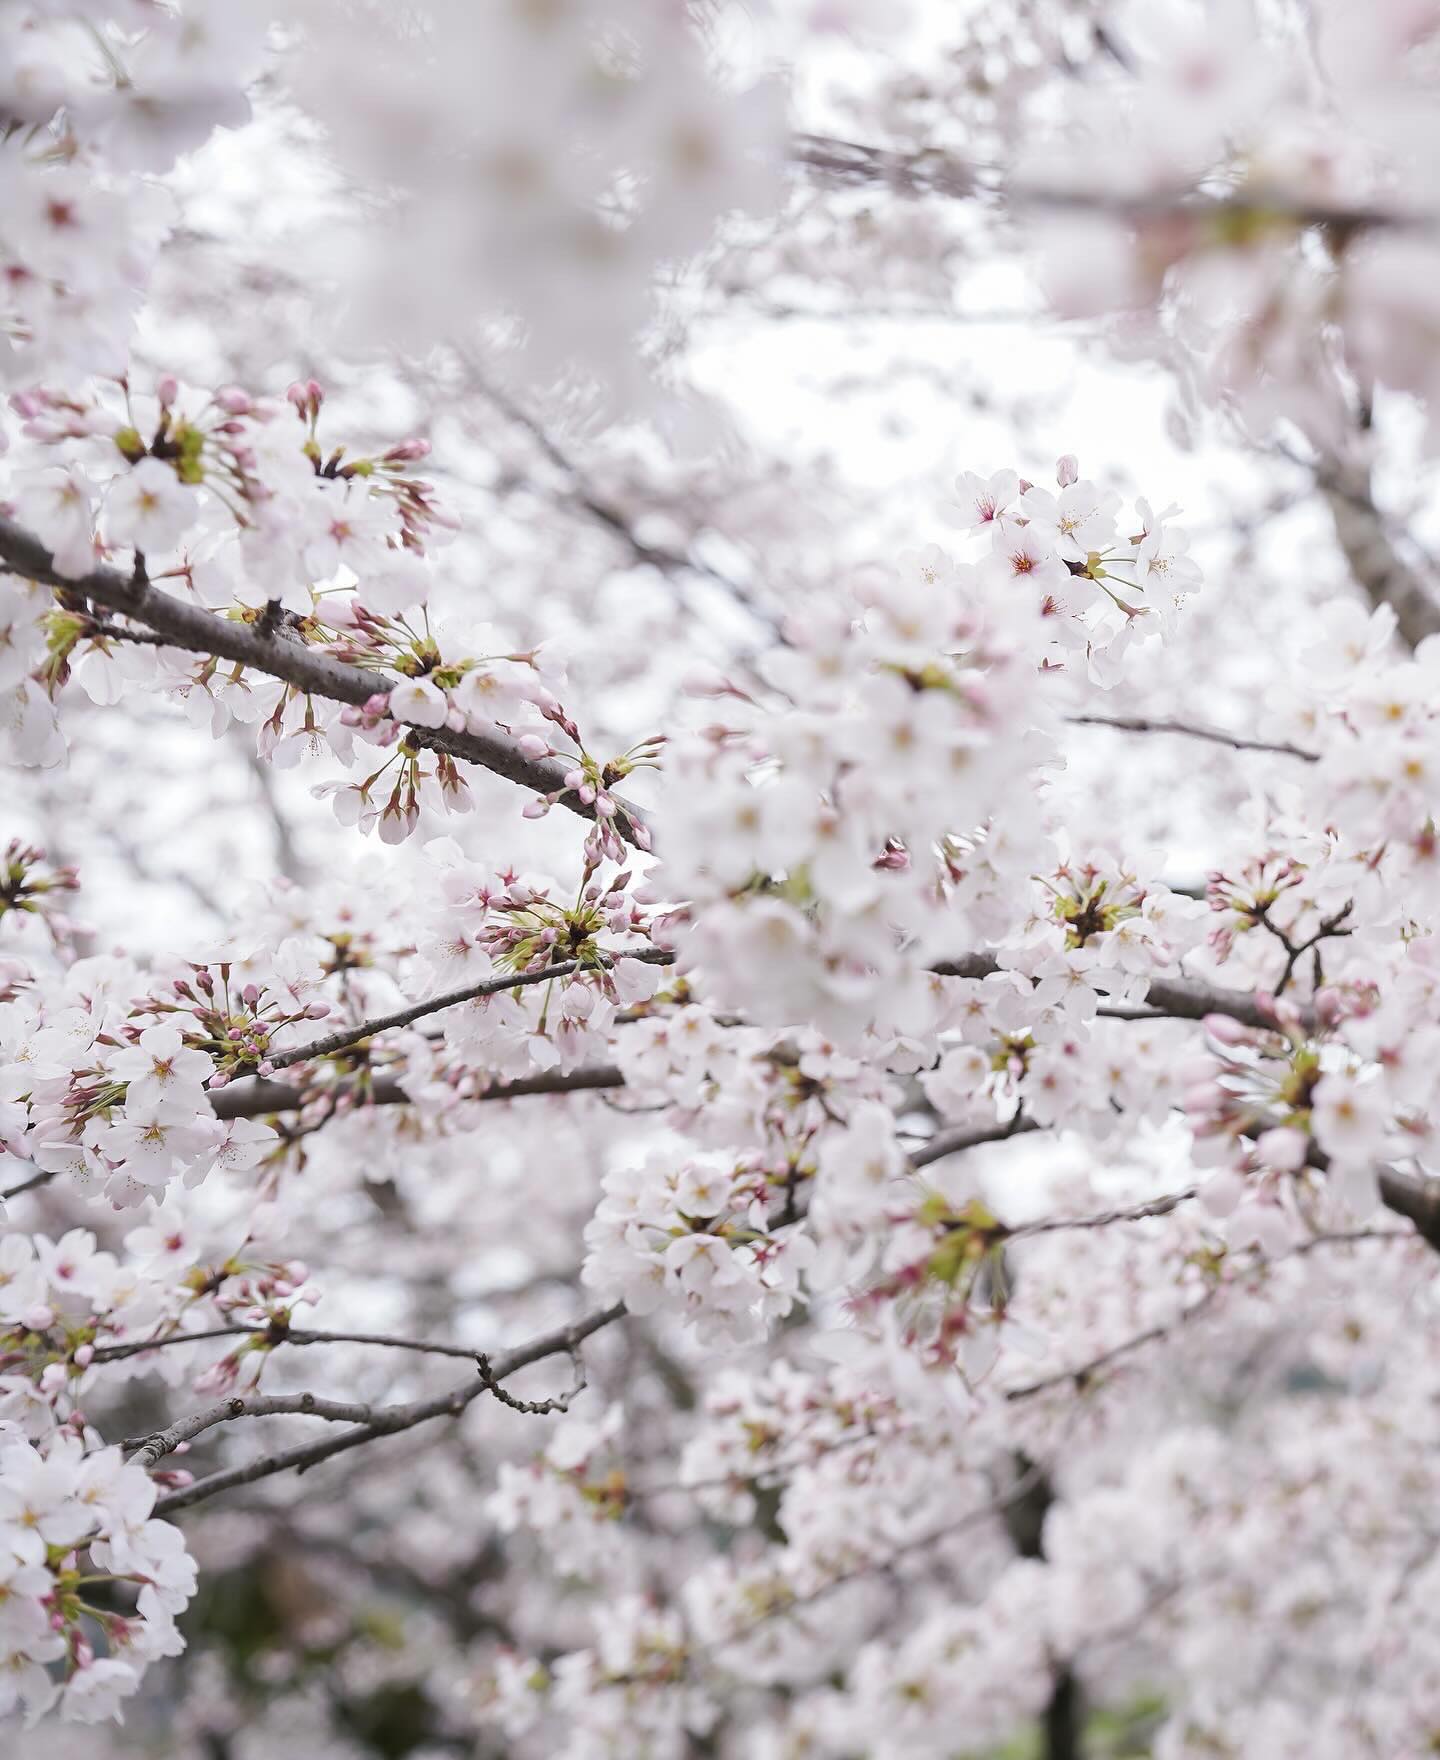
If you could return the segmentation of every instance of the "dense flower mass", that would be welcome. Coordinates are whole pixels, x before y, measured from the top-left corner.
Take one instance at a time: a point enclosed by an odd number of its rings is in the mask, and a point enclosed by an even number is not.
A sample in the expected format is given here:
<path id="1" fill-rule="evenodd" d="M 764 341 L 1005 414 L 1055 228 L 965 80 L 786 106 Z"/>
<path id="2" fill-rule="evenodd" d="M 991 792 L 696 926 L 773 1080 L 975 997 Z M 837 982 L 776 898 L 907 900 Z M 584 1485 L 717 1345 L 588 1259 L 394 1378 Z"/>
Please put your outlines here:
<path id="1" fill-rule="evenodd" d="M 46 1729 L 57 1760 L 427 1760 L 446 1752 L 536 1760 L 1416 1759 L 1440 1749 L 1435 1318 L 1440 1297 L 1440 609 L 1424 512 L 1434 434 L 1436 5 L 1107 4 L 734 9 L 643 0 L 0 1 L 0 1314 L 0 1718 Z M 1056 313 L 1096 321 L 1110 379 L 1022 345 L 952 359 L 963 278 L 1013 288 L 1023 265 Z M 857 448 L 847 387 L 939 394 L 946 431 L 910 445 L 908 392 Z M 1142 443 L 1135 359 L 1168 374 L 1172 446 Z M 812 365 L 832 395 L 817 437 L 801 383 Z"/>

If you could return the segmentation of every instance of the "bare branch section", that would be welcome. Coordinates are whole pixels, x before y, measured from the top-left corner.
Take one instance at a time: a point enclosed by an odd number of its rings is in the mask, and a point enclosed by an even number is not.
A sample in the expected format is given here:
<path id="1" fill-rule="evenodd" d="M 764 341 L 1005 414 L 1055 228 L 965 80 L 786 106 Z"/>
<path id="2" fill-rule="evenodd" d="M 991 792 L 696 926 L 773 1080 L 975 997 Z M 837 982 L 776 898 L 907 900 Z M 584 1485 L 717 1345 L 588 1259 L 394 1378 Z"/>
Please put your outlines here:
<path id="1" fill-rule="evenodd" d="M 147 1354 L 154 1351 L 217 1339 L 242 1338 L 261 1341 L 270 1348 L 282 1345 L 309 1346 L 322 1344 L 343 1343 L 394 1349 L 420 1354 L 431 1354 L 470 1360 L 476 1357 L 474 1350 L 464 1346 L 409 1338 L 396 1335 L 294 1328 L 273 1321 L 261 1327 L 223 1326 L 188 1332 L 178 1332 L 101 1347 L 94 1352 L 92 1362 L 99 1364 Z"/>
<path id="2" fill-rule="evenodd" d="M 497 1083 L 470 1097 L 476 1102 L 504 1101 L 522 1097 L 617 1089 L 626 1085 L 622 1072 L 614 1065 L 593 1065 L 567 1071 L 552 1070 Z M 224 1120 L 299 1110 L 306 1098 L 301 1089 L 288 1084 L 258 1079 L 234 1083 L 209 1095 L 215 1116 Z M 410 1104 L 411 1097 L 399 1081 L 383 1078 L 371 1081 L 363 1092 L 364 1104 Z M 340 1093 L 355 1092 L 354 1083 L 340 1085 Z"/>
<path id="3" fill-rule="evenodd" d="M 318 1401 L 307 1395 L 277 1396 L 284 1400 L 313 1399 L 310 1408 L 285 1405 L 272 1411 L 226 1411 L 237 1402 L 225 1401 L 179 1423 L 146 1444 L 145 1448 L 190 1424 L 200 1425 L 191 1435 L 235 1417 L 290 1414 L 352 1419 L 351 1427 L 310 1444 L 262 1455 L 240 1466 L 211 1474 L 158 1500 L 153 1514 L 166 1517 L 236 1486 L 247 1484 L 290 1470 L 302 1472 L 323 1461 L 384 1436 L 393 1435 L 443 1417 L 458 1417 L 472 1401 L 491 1390 L 487 1380 L 477 1375 L 433 1398 L 390 1407 L 345 1406 L 343 1402 Z M 584 1340 L 622 1317 L 627 1310 L 617 1303 L 490 1360 L 490 1382 L 499 1383 L 525 1367 L 555 1355 L 576 1356 Z"/>
<path id="4" fill-rule="evenodd" d="M 308 694 L 355 707 L 387 693 L 392 681 L 368 669 L 342 663 L 276 630 L 222 617 L 162 592 L 147 582 L 103 565 L 80 577 L 69 578 L 56 569 L 51 553 L 33 535 L 0 516 L 0 559 L 13 573 L 115 610 L 163 636 L 168 646 L 237 663 L 274 677 Z M 532 759 L 522 754 L 516 741 L 497 728 L 493 732 L 456 734 L 448 730 L 410 729 L 411 741 L 472 762 L 518 785 L 545 794 L 562 792 L 562 803 L 582 817 L 593 819 L 596 813 L 563 785 L 567 766 L 557 759 Z M 620 835 L 645 822 L 638 809 L 623 801 L 614 823 Z"/>
<path id="5" fill-rule="evenodd" d="M 1175 720 L 1093 714 L 1079 714 L 1068 718 L 1071 724 L 1098 727 L 1139 734 L 1170 734 L 1225 745 L 1238 750 L 1256 751 L 1286 756 L 1312 763 L 1318 761 L 1320 754 L 1287 742 L 1270 742 L 1233 733 L 1226 730 Z"/>

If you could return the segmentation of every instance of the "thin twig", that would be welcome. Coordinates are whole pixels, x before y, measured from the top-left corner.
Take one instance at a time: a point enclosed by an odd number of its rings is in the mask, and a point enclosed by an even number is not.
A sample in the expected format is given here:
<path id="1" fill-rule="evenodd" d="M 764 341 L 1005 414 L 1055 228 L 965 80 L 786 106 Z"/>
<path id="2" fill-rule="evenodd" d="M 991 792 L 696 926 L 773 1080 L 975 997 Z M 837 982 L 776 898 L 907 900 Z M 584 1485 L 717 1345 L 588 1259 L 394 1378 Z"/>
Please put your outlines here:
<path id="1" fill-rule="evenodd" d="M 1311 763 L 1318 762 L 1320 754 L 1287 742 L 1272 742 L 1232 733 L 1226 730 L 1169 719 L 1104 715 L 1088 713 L 1068 716 L 1070 724 L 1099 727 L 1139 734 L 1169 734 L 1227 745 L 1238 750 L 1250 750 L 1287 756 Z"/>
<path id="2" fill-rule="evenodd" d="M 498 1380 L 487 1355 L 479 1353 L 475 1360 L 482 1385 L 502 1404 L 512 1410 L 529 1415 L 545 1415 L 568 1412 L 571 1402 L 588 1386 L 581 1352 L 577 1349 L 571 1353 L 577 1377 L 571 1388 L 563 1394 L 537 1401 L 524 1401 L 507 1392 Z"/>
<path id="3" fill-rule="evenodd" d="M 322 1037 L 266 1059 L 271 1068 L 277 1070 L 347 1048 L 382 1031 L 405 1027 L 427 1016 L 476 999 L 565 977 L 586 969 L 579 960 L 567 960 L 536 970 L 506 974 L 451 992 Z M 674 962 L 674 954 L 663 949 L 642 948 L 633 950 L 605 950 L 609 966 L 622 959 L 632 959 L 642 963 L 667 965 Z"/>
<path id="4" fill-rule="evenodd" d="M 483 1381 L 474 1377 L 437 1396 L 405 1405 L 376 1408 L 350 1429 L 307 1445 L 263 1455 L 236 1467 L 219 1471 L 158 1499 L 153 1514 L 166 1517 L 236 1486 L 252 1483 L 285 1471 L 302 1472 L 341 1453 L 438 1418 L 458 1416 L 475 1399 L 487 1390 Z M 583 1340 L 625 1315 L 624 1304 L 614 1304 L 493 1359 L 492 1374 L 498 1382 L 529 1365 L 557 1354 L 573 1355 Z"/>

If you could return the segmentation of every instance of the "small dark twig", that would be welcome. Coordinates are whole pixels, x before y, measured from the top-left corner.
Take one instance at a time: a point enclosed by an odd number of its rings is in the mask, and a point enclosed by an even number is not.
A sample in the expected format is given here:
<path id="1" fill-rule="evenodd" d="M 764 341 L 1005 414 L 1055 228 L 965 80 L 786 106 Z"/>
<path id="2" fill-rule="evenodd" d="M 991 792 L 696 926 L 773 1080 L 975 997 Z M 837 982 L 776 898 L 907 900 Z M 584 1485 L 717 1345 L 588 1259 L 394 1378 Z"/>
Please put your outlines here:
<path id="1" fill-rule="evenodd" d="M 577 1347 L 570 1354 L 576 1373 L 575 1382 L 565 1394 L 537 1401 L 525 1401 L 509 1393 L 496 1378 L 488 1356 L 483 1353 L 477 1355 L 476 1362 L 482 1385 L 506 1407 L 522 1414 L 539 1416 L 568 1412 L 572 1401 L 585 1389 L 587 1382 L 582 1355 Z"/>

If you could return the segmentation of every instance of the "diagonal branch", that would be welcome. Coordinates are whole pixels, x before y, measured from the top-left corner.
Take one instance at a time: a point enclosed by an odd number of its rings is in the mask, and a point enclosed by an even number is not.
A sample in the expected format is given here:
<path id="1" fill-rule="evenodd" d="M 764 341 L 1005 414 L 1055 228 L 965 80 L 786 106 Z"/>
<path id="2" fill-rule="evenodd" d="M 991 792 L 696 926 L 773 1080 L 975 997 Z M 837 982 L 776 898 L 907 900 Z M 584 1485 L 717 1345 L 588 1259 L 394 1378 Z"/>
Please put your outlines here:
<path id="1" fill-rule="evenodd" d="M 1071 724 L 1100 727 L 1140 734 L 1172 734 L 1227 745 L 1238 750 L 1251 750 L 1287 756 L 1313 763 L 1318 761 L 1320 754 L 1287 742 L 1271 742 L 1236 734 L 1222 729 L 1170 719 L 1092 714 L 1080 714 L 1067 717 Z"/>
<path id="2" fill-rule="evenodd" d="M 238 1485 L 251 1483 L 291 1469 L 301 1472 L 341 1453 L 443 1417 L 458 1417 L 472 1401 L 491 1390 L 486 1381 L 477 1375 L 437 1396 L 397 1406 L 353 1409 L 359 1414 L 351 1428 L 309 1444 L 260 1456 L 236 1468 L 219 1471 L 158 1499 L 153 1513 L 165 1517 Z M 623 1304 L 614 1304 L 490 1360 L 490 1380 L 499 1383 L 522 1368 L 560 1353 L 574 1358 L 583 1340 L 621 1318 L 626 1312 Z M 337 1408 L 340 1402 L 315 1402 Z M 316 1411 L 311 1415 L 330 1416 L 328 1411 Z M 224 1414 L 211 1422 L 225 1422 Z"/>
<path id="3" fill-rule="evenodd" d="M 581 960 L 564 961 L 538 969 L 502 975 L 462 988 L 294 1047 L 267 1059 L 270 1069 L 278 1070 L 350 1047 L 379 1032 L 408 1026 L 427 1016 L 484 997 L 569 976 L 583 970 Z M 627 957 L 645 964 L 673 964 L 673 952 L 643 948 L 608 952 L 608 964 Z"/>
<path id="4" fill-rule="evenodd" d="M 118 612 L 163 635 L 168 646 L 230 661 L 264 673 L 311 695 L 357 707 L 386 694 L 392 681 L 368 669 L 343 663 L 279 631 L 217 615 L 160 591 L 143 578 L 132 578 L 109 566 L 99 565 L 83 576 L 69 578 L 58 570 L 49 551 L 31 534 L 0 515 L 0 562 L 23 577 L 84 598 Z M 527 758 L 513 738 L 498 728 L 482 733 L 410 729 L 410 740 L 464 759 L 537 793 L 560 793 L 562 803 L 582 817 L 594 819 L 596 810 L 565 789 L 564 778 L 569 766 L 559 760 Z M 638 810 L 623 801 L 614 822 L 620 836 L 645 823 Z"/>
<path id="5" fill-rule="evenodd" d="M 1314 467 L 1316 483 L 1329 509 L 1338 542 L 1354 578 L 1374 606 L 1388 605 L 1395 612 L 1397 632 L 1411 649 L 1440 630 L 1440 582 L 1428 579 L 1420 563 L 1407 560 L 1388 528 L 1387 521 L 1375 503 L 1369 470 L 1362 466 L 1330 459 Z"/>
<path id="6" fill-rule="evenodd" d="M 495 1084 L 466 1098 L 473 1102 L 503 1101 L 522 1097 L 614 1089 L 626 1086 L 623 1073 L 614 1065 L 592 1065 L 568 1071 L 551 1070 Z M 292 1085 L 258 1078 L 234 1083 L 208 1094 L 215 1115 L 222 1120 L 259 1116 L 299 1110 L 306 1101 L 305 1092 Z M 410 1104 L 411 1098 L 399 1080 L 384 1078 L 370 1081 L 362 1096 L 366 1105 Z M 340 1084 L 339 1093 L 354 1091 L 354 1083 Z M 333 1090 L 326 1088 L 319 1092 L 329 1095 Z"/>

